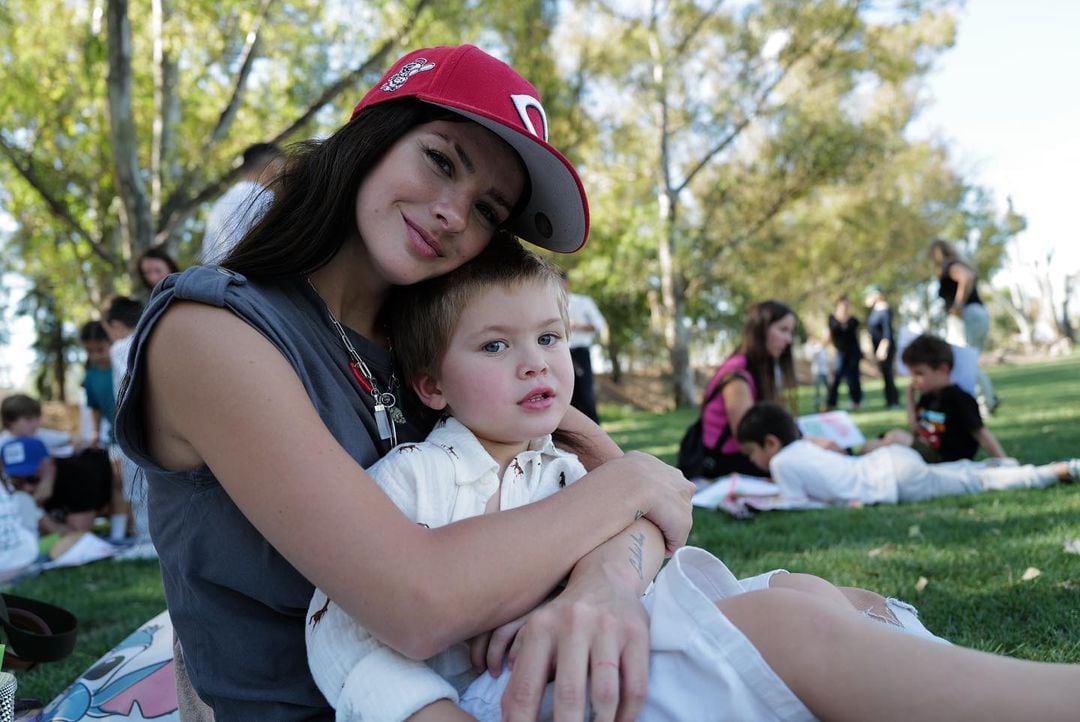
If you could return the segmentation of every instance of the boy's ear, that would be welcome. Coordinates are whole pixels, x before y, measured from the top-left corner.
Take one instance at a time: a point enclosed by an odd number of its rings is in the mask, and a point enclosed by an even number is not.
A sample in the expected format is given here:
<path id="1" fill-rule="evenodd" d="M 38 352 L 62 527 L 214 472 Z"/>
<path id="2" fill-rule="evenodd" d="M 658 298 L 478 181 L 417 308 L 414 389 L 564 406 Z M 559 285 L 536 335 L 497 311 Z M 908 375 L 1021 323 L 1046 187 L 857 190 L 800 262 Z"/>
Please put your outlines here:
<path id="1" fill-rule="evenodd" d="M 779 451 L 784 446 L 776 435 L 767 433 L 764 438 L 762 446 L 765 451 L 771 455 Z"/>
<path id="2" fill-rule="evenodd" d="M 436 379 L 426 373 L 421 373 L 413 384 L 413 389 L 417 396 L 423 404 L 436 411 L 440 411 L 446 408 L 447 402 Z"/>

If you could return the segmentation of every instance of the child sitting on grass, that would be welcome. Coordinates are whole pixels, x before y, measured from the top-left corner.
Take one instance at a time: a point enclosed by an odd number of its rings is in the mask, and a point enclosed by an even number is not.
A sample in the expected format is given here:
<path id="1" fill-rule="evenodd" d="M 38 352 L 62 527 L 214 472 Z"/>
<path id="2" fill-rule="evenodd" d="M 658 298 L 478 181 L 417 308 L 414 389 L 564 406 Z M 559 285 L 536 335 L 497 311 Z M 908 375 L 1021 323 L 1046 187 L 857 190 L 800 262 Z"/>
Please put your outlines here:
<path id="1" fill-rule="evenodd" d="M 911 382 L 906 391 L 906 403 L 909 431 L 894 429 L 863 446 L 865 454 L 887 444 L 899 444 L 914 448 L 928 464 L 974 458 L 981 446 L 990 457 L 1003 458 L 1008 457 L 999 442 L 984 424 L 974 397 L 952 382 L 951 376 L 954 360 L 952 348 L 947 342 L 931 334 L 923 334 L 914 339 L 903 351 L 901 356 L 911 375 Z M 916 401 L 915 392 L 921 394 Z"/>
<path id="2" fill-rule="evenodd" d="M 494 241 L 478 257 L 452 273 L 408 288 L 390 323 L 403 380 L 429 412 L 444 415 L 424 442 L 401 444 L 368 470 L 394 502 L 414 521 L 432 527 L 541 500 L 586 474 L 577 456 L 554 446 L 552 438 L 570 403 L 575 376 L 567 342 L 569 327 L 565 293 L 556 270 L 515 243 Z M 796 718 L 810 718 L 810 713 L 762 660 L 747 639 L 718 612 L 715 601 L 751 590 L 779 586 L 931 639 L 910 607 L 864 590 L 843 590 L 810 575 L 771 572 L 739 582 L 721 562 L 700 549 L 683 548 L 657 579 L 654 592 L 646 596 L 654 639 L 698 636 L 705 640 L 693 651 L 668 647 L 652 654 L 651 681 L 641 719 L 666 719 L 660 710 L 681 709 L 687 718 L 765 719 L 782 706 Z M 382 644 L 318 589 L 309 607 L 306 638 L 312 675 L 340 719 L 457 719 L 466 711 L 479 719 L 501 720 L 500 701 L 510 673 L 497 674 L 513 633 L 493 636 L 503 641 L 491 649 L 460 643 L 425 662 L 410 660 Z M 644 533 L 633 526 L 627 530 L 627 562 L 641 577 Z M 462 560 L 462 573 L 482 574 L 478 560 Z M 707 623 L 711 629 L 702 636 L 697 625 Z M 506 626 L 517 630 L 525 618 Z"/>
<path id="3" fill-rule="evenodd" d="M 768 471 L 783 496 L 804 497 L 829 502 L 853 502 L 863 504 L 911 502 L 943 496 L 1027 488 L 1044 488 L 1058 482 L 1075 481 L 1080 475 L 1080 459 L 1044 465 L 996 466 L 965 460 L 927 464 L 914 449 L 898 444 L 885 445 L 857 457 L 828 450 L 801 438 L 796 421 L 783 407 L 771 402 L 758 402 L 743 416 L 737 431 L 737 438 L 743 450 L 755 464 Z"/>
<path id="4" fill-rule="evenodd" d="M 0 415 L 5 430 L 12 436 L 0 448 L 4 478 L 14 489 L 27 492 L 44 512 L 39 519 L 39 530 L 43 533 L 91 530 L 97 512 L 108 506 L 111 496 L 112 472 L 107 453 L 101 449 L 87 449 L 67 458 L 51 458 L 44 442 L 35 437 L 41 423 L 41 405 L 36 399 L 17 393 L 0 401 Z"/>

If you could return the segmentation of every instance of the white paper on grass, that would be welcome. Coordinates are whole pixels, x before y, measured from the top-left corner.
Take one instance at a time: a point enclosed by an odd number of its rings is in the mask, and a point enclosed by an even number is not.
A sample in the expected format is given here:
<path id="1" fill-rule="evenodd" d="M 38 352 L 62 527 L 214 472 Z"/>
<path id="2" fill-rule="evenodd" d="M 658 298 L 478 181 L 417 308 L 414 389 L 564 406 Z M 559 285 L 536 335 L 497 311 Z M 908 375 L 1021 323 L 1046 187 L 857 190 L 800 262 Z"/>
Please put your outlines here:
<path id="1" fill-rule="evenodd" d="M 815 437 L 827 439 L 832 441 L 842 448 L 849 448 L 861 445 L 866 441 L 864 436 L 848 413 L 842 410 L 838 410 L 823 413 L 801 416 L 796 419 L 800 431 L 804 437 Z"/>
<path id="2" fill-rule="evenodd" d="M 46 569 L 73 566 L 77 566 L 113 556 L 117 551 L 117 547 L 91 533 L 85 533 L 67 550 L 55 560 L 43 564 L 41 568 Z"/>
<path id="3" fill-rule="evenodd" d="M 765 479 L 733 473 L 718 479 L 696 493 L 692 499 L 693 505 L 704 508 L 714 509 L 729 496 L 777 496 L 779 493 L 777 485 Z"/>

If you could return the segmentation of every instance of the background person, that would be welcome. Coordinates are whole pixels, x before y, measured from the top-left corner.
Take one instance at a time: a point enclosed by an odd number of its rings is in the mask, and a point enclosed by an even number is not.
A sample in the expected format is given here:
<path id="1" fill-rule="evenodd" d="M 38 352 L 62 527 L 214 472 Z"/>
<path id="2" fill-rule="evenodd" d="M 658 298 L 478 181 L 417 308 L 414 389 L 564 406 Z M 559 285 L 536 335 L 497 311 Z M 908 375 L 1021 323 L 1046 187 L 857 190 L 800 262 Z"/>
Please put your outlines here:
<path id="1" fill-rule="evenodd" d="M 914 502 L 944 496 L 1021 489 L 1046 488 L 1058 482 L 1070 482 L 1080 478 L 1080 459 L 1042 465 L 992 466 L 967 460 L 927 464 L 915 450 L 898 444 L 887 445 L 857 456 L 836 452 L 802 439 L 795 420 L 782 406 L 762 401 L 747 412 L 739 426 L 738 437 L 745 451 L 758 465 L 767 470 L 783 496 L 814 499 L 826 502 L 853 502 L 865 504 Z"/>
<path id="2" fill-rule="evenodd" d="M 242 154 L 243 176 L 214 202 L 209 213 L 202 243 L 200 259 L 203 264 L 216 264 L 223 260 L 238 242 L 264 213 L 272 201 L 273 193 L 269 188 L 284 168 L 285 159 L 280 147 L 271 143 L 258 143 L 248 147 Z"/>
<path id="3" fill-rule="evenodd" d="M 842 380 L 846 382 L 852 403 L 852 409 L 856 410 L 860 408 L 863 395 L 861 385 L 859 365 L 862 355 L 858 336 L 859 320 L 851 315 L 850 302 L 845 294 L 837 299 L 834 311 L 828 318 L 828 324 L 830 339 L 836 351 L 836 370 L 829 388 L 826 406 L 830 411 L 838 406 L 839 387 Z"/>
<path id="4" fill-rule="evenodd" d="M 87 446 L 106 448 L 111 442 L 112 430 L 115 419 L 116 400 L 113 385 L 110 350 L 111 341 L 103 325 L 98 321 L 87 321 L 80 329 L 79 340 L 86 354 L 84 377 L 82 383 L 86 403 L 91 415 L 91 428 Z"/>
<path id="5" fill-rule="evenodd" d="M 867 329 L 870 335 L 872 352 L 883 379 L 886 410 L 899 408 L 899 395 L 895 382 L 896 340 L 892 310 L 879 285 L 871 284 L 864 291 L 864 302 L 869 311 L 866 322 Z"/>
<path id="6" fill-rule="evenodd" d="M 99 448 L 81 450 L 71 456 L 54 458 L 42 440 L 37 437 L 41 422 L 41 405 L 36 399 L 22 394 L 13 394 L 0 402 L 0 413 L 6 437 L 0 447 L 3 474 L 15 488 L 29 494 L 44 513 L 38 517 L 39 530 L 43 533 L 91 530 L 97 513 L 109 506 L 112 490 L 112 469 L 106 452 Z"/>
<path id="7" fill-rule="evenodd" d="M 780 401 L 785 399 L 795 408 L 796 383 L 792 346 L 797 321 L 794 310 L 777 300 L 766 300 L 752 305 L 747 312 L 739 348 L 721 364 L 706 387 L 702 418 L 702 440 L 715 461 L 715 477 L 734 472 L 754 476 L 762 476 L 766 473 L 742 453 L 734 433 L 742 416 L 755 402 L 763 400 Z"/>
<path id="8" fill-rule="evenodd" d="M 304 662 L 305 613 L 316 584 L 390 647 L 420 659 L 532 610 L 552 586 L 566 579 L 564 592 L 521 629 L 510 695 L 519 701 L 508 719 L 532 718 L 550 670 L 570 693 L 562 712 L 573 717 L 574 700 L 589 697 L 586 669 L 591 655 L 619 661 L 610 669 L 624 695 L 599 699 L 601 711 L 622 703 L 631 718 L 645 690 L 648 624 L 638 598 L 655 567 L 636 575 L 625 568 L 626 546 L 611 539 L 628 528 L 643 535 L 646 560 L 679 547 L 689 531 L 691 486 L 677 471 L 642 453 L 621 454 L 596 425 L 572 409 L 560 427 L 580 434 L 591 472 L 562 493 L 529 506 L 427 530 L 407 520 L 364 471 L 398 441 L 418 440 L 428 431 L 420 417 L 402 414 L 384 320 L 391 290 L 450 272 L 477 255 L 493 238 L 510 232 L 551 250 L 570 252 L 584 245 L 588 227 L 587 201 L 575 169 L 546 140 L 546 123 L 536 89 L 507 66 L 472 45 L 417 50 L 398 60 L 356 106 L 351 121 L 326 139 L 300 144 L 265 215 L 218 268 L 198 266 L 164 280 L 140 322 L 118 423 L 123 450 L 141 465 L 148 480 L 151 533 L 160 556 L 169 611 L 180 643 L 178 687 L 187 688 L 184 673 L 218 719 L 312 719 L 332 714 Z"/>
<path id="9" fill-rule="evenodd" d="M 973 459 L 981 446 L 989 456 L 996 458 L 1008 458 L 997 439 L 984 424 L 976 400 L 952 381 L 953 353 L 951 345 L 930 333 L 917 336 L 902 352 L 902 359 L 909 369 L 912 381 L 907 390 L 907 411 L 909 431 L 893 430 L 886 433 L 881 439 L 869 441 L 864 447 L 864 453 L 883 444 L 896 443 L 912 447 L 929 463 Z"/>
<path id="10" fill-rule="evenodd" d="M 929 253 L 939 283 L 938 296 L 944 301 L 946 310 L 946 341 L 957 346 L 975 348 L 980 355 L 985 346 L 990 328 L 990 316 L 977 291 L 977 274 L 973 265 L 961 256 L 952 244 L 942 239 L 936 239 L 931 243 Z M 987 413 L 993 414 L 1000 404 L 991 381 L 980 365 L 976 381 L 978 396 Z"/>
<path id="11" fill-rule="evenodd" d="M 139 257 L 136 264 L 137 274 L 142 282 L 146 298 L 150 295 L 158 283 L 167 276 L 180 270 L 176 261 L 160 245 L 148 249 Z"/>
<path id="12" fill-rule="evenodd" d="M 568 271 L 562 270 L 563 284 L 569 295 L 569 311 L 572 329 L 572 335 L 570 339 L 570 350 L 574 365 L 575 381 L 571 405 L 599 424 L 599 419 L 596 403 L 596 388 L 591 359 L 591 350 L 594 343 L 605 338 L 608 330 L 606 322 L 595 302 L 590 296 L 572 293 Z"/>

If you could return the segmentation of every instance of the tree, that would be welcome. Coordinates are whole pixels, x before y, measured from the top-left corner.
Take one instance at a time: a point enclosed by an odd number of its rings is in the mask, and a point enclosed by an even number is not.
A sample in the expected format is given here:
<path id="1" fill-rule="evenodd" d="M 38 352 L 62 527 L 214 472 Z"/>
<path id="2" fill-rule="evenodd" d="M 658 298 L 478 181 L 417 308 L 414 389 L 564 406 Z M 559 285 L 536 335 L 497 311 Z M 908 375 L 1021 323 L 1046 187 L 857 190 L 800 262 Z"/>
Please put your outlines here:
<path id="1" fill-rule="evenodd" d="M 593 238 L 609 254 L 634 255 L 634 263 L 620 263 L 621 295 L 655 301 L 652 315 L 671 367 L 675 403 L 690 404 L 695 396 L 689 358 L 694 330 L 732 324 L 750 299 L 780 294 L 794 301 L 813 291 L 813 269 L 826 265 L 854 275 L 851 252 L 858 252 L 865 283 L 878 268 L 872 261 L 906 224 L 922 231 L 947 228 L 942 208 L 960 212 L 970 190 L 964 183 L 922 182 L 919 173 L 943 162 L 941 153 L 912 145 L 903 135 L 917 108 L 917 82 L 936 54 L 951 44 L 954 30 L 949 3 L 912 2 L 882 13 L 865 2 L 804 2 L 769 0 L 730 6 L 689 0 L 655 0 L 638 13 L 601 2 L 579 2 L 568 44 L 574 48 L 587 85 L 585 95 L 601 135 L 585 162 L 591 177 L 605 178 L 592 198 L 605 215 L 595 214 Z M 893 195 L 894 203 L 884 211 L 873 206 L 874 191 Z M 910 280 L 914 264 L 905 259 L 899 266 Z M 630 242 L 632 251 L 612 246 Z M 916 231 L 908 237 L 926 242 Z M 953 173 L 941 167 L 938 177 Z"/>
<path id="2" fill-rule="evenodd" d="M 348 108 L 415 36 L 437 45 L 487 33 L 485 45 L 507 48 L 548 87 L 559 86 L 552 62 L 545 60 L 551 1 L 462 0 L 440 3 L 437 14 L 429 10 L 429 0 L 378 1 L 360 5 L 309 0 L 193 0 L 182 5 L 171 0 L 99 0 L 75 4 L 54 0 L 17 0 L 0 8 L 0 58 L 4 65 L 0 87 L 0 198 L 17 224 L 4 265 L 52 292 L 59 313 L 68 318 L 89 316 L 110 293 L 136 289 L 132 259 L 159 243 L 183 261 L 193 260 L 206 203 L 225 190 L 242 172 L 233 161 L 244 147 L 258 141 L 286 142 L 320 135 L 348 117 Z"/>

